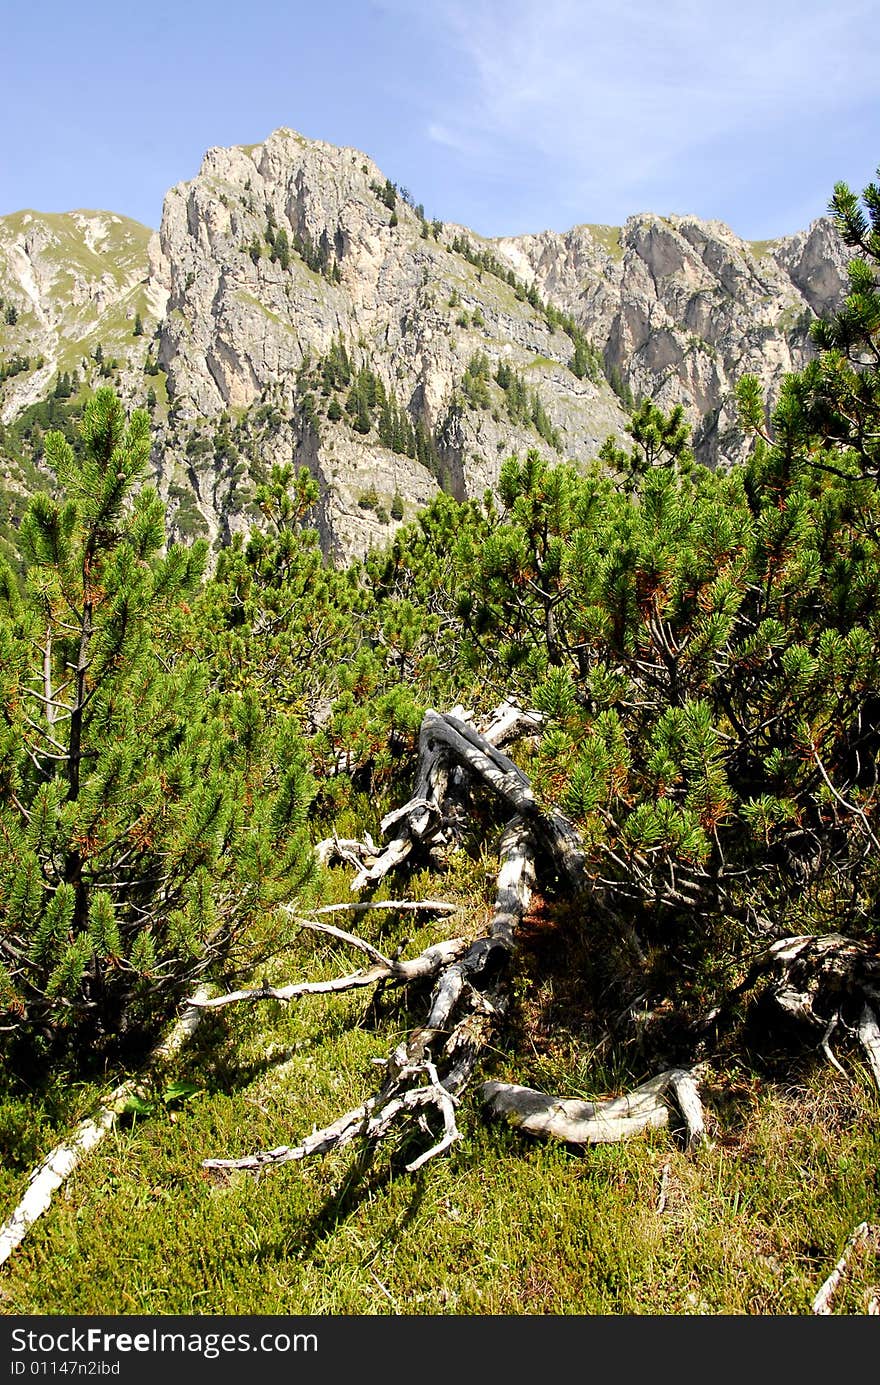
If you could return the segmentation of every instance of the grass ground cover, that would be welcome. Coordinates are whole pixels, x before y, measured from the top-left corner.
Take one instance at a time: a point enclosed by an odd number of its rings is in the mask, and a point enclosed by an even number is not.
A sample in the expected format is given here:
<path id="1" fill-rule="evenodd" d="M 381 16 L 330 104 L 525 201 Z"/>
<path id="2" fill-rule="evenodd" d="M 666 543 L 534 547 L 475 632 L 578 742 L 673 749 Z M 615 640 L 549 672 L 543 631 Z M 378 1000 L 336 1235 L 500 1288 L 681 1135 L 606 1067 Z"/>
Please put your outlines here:
<path id="1" fill-rule="evenodd" d="M 200 1160 L 293 1142 L 361 1101 L 376 1085 L 375 1063 L 418 1018 L 418 997 L 397 991 L 373 1004 L 368 993 L 308 998 L 288 1008 L 271 1003 L 210 1013 L 147 1109 L 131 1115 L 83 1162 L 1 1272 L 0 1309 L 7 1314 L 804 1314 L 856 1222 L 875 1219 L 878 1191 L 878 1102 L 865 1069 L 854 1063 L 848 1081 L 806 1052 L 782 1080 L 773 1073 L 772 1057 L 714 1070 L 704 1089 L 712 1144 L 694 1157 L 685 1154 L 674 1130 L 584 1152 L 531 1142 L 510 1129 L 482 1121 L 475 1092 L 465 1097 L 462 1143 L 412 1176 L 403 1170 L 413 1151 L 392 1140 L 371 1163 L 350 1149 L 318 1161 L 218 1180 L 205 1176 Z M 643 1076 L 640 1054 L 589 1044 L 590 1016 L 578 1022 L 565 1007 L 564 979 L 572 947 L 545 925 L 543 935 L 527 940 L 519 965 L 546 964 L 537 1000 L 518 1000 L 485 1075 L 533 1083 L 567 1096 L 603 1093 Z M 2 1216 L 10 1214 L 31 1168 L 117 1077 L 68 1087 L 60 1075 L 41 1093 L 7 1092 L 0 1110 Z M 394 949 L 408 935 L 407 954 L 451 933 L 479 926 L 480 899 L 455 918 L 415 926 L 411 917 L 367 915 L 356 928 L 379 947 Z M 331 939 L 299 934 L 269 972 L 271 982 L 327 977 L 352 969 L 352 953 Z M 869 1248 L 853 1264 L 835 1301 L 835 1312 L 864 1313 L 880 1271 Z M 450 882 L 423 876 L 414 882 L 413 898 L 450 894 Z M 349 890 L 345 871 L 327 874 L 325 897 L 341 901 Z"/>

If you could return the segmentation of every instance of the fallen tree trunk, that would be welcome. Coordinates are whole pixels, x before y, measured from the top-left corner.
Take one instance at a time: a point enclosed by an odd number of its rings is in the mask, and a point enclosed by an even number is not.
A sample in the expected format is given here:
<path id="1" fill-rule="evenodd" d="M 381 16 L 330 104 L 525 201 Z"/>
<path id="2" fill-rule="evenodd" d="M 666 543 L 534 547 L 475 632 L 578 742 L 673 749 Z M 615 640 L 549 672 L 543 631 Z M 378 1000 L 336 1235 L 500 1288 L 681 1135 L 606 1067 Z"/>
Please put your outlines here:
<path id="1" fill-rule="evenodd" d="M 238 1169 L 257 1171 L 265 1167 L 300 1160 L 341 1148 L 358 1137 L 375 1143 L 387 1136 L 400 1118 L 417 1112 L 423 1120 L 431 1107 L 442 1121 L 443 1133 L 435 1143 L 406 1166 L 410 1172 L 447 1149 L 460 1137 L 455 1118 L 456 1098 L 470 1078 L 489 1025 L 503 1009 L 502 985 L 506 962 L 513 948 L 516 926 L 530 904 L 534 878 L 534 857 L 530 834 L 518 817 L 509 824 L 502 838 L 496 901 L 489 933 L 468 944 L 459 939 L 428 949 L 410 964 L 383 958 L 368 972 L 335 984 L 334 990 L 388 979 L 402 980 L 435 973 L 437 977 L 426 1021 L 384 1060 L 385 1080 L 377 1094 L 298 1144 L 286 1145 L 242 1157 L 206 1160 L 202 1166 L 218 1174 Z M 313 993 L 317 985 L 329 990 L 334 983 L 303 983 L 299 986 L 281 988 L 273 995 L 265 988 L 218 998 L 212 1006 L 237 1000 L 292 999 L 294 994 Z M 363 943 L 347 934 L 347 940 L 364 947 Z M 428 957 L 435 966 L 430 974 L 426 964 Z M 411 975 L 400 975 L 408 967 Z"/>
<path id="2" fill-rule="evenodd" d="M 375 1143 L 410 1116 L 426 1132 L 429 1111 L 441 1123 L 432 1146 L 407 1165 L 412 1170 L 459 1139 L 454 1106 L 470 1080 L 490 1032 L 505 1010 L 507 973 L 539 871 L 571 897 L 590 887 L 585 849 L 576 828 L 561 813 L 540 807 L 527 776 L 494 741 L 537 729 L 539 717 L 505 703 L 480 732 L 461 708 L 445 715 L 428 710 L 421 725 L 415 791 L 407 803 L 386 815 L 381 830 L 391 838 L 381 851 L 368 835 L 361 841 L 332 837 L 318 847 L 321 860 L 341 859 L 354 865 L 353 893 L 375 884 L 419 849 L 451 844 L 456 834 L 456 815 L 471 788 L 485 790 L 510 818 L 501 840 L 496 897 L 489 931 L 469 943 L 460 937 L 432 946 L 410 961 L 391 960 L 357 937 L 312 919 L 303 925 L 332 935 L 367 954 L 371 966 L 332 980 L 237 991 L 209 1003 L 215 1009 L 238 1001 L 289 1001 L 307 995 L 428 980 L 434 983 L 425 1021 L 382 1062 L 386 1079 L 375 1095 L 299 1143 L 240 1157 L 205 1161 L 210 1170 L 257 1169 L 329 1152 L 358 1138 Z M 669 1068 L 625 1096 L 588 1103 L 548 1096 L 529 1088 L 489 1082 L 481 1090 L 486 1107 L 527 1132 L 587 1144 L 616 1140 L 668 1122 L 670 1098 L 684 1117 L 689 1148 L 706 1141 L 705 1123 L 694 1073 L 684 1068 Z M 860 1037 L 875 1076 L 880 1084 L 880 1033 L 872 1003 L 879 999 L 880 961 L 865 945 L 835 937 L 783 939 L 766 950 L 740 991 L 762 976 L 771 978 L 771 993 L 780 1007 L 822 1027 L 825 1051 L 834 1018 L 857 998 Z"/>

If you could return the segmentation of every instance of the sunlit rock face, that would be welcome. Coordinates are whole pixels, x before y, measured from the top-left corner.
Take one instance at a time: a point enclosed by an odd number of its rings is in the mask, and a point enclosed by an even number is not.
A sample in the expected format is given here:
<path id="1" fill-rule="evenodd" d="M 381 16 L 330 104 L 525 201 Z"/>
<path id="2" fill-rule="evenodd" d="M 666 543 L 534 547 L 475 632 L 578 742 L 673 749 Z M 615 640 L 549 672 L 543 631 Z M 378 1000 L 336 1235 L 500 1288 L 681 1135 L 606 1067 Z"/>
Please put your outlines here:
<path id="1" fill-rule="evenodd" d="M 460 226 L 427 221 L 366 155 L 279 130 L 258 146 L 208 150 L 197 177 L 168 191 L 158 235 L 110 213 L 18 214 L 0 220 L 0 328 L 4 358 L 16 353 L 20 367 L 0 384 L 0 418 L 8 423 L 49 393 L 64 370 L 89 387 L 110 380 L 130 404 L 149 403 L 154 419 L 156 479 L 177 533 L 205 533 L 218 545 L 262 520 L 254 492 L 276 462 L 308 467 L 320 485 L 314 518 L 327 553 L 346 559 L 383 540 L 442 486 L 464 499 L 495 487 L 503 459 L 531 448 L 582 464 L 595 457 L 607 435 L 625 439 L 626 401 L 649 397 L 665 408 L 684 404 L 701 461 L 722 466 L 744 455 L 733 399 L 735 380 L 746 371 L 756 374 L 772 397 L 785 373 L 802 367 L 810 352 L 808 324 L 840 302 L 845 276 L 843 250 L 827 220 L 787 239 L 758 244 L 741 241 L 723 224 L 686 217 L 633 216 L 623 228 L 582 225 L 568 231 L 486 240 Z M 344 390 L 328 388 L 321 363 L 343 345 L 354 373 L 363 370 L 431 447 L 393 447 L 380 427 L 381 398 L 368 421 L 358 419 Z M 593 348 L 588 371 L 574 361 L 574 326 Z M 520 408 L 499 382 L 499 370 L 521 386 Z M 5 322 L 5 304 L 16 305 L 16 322 Z"/>

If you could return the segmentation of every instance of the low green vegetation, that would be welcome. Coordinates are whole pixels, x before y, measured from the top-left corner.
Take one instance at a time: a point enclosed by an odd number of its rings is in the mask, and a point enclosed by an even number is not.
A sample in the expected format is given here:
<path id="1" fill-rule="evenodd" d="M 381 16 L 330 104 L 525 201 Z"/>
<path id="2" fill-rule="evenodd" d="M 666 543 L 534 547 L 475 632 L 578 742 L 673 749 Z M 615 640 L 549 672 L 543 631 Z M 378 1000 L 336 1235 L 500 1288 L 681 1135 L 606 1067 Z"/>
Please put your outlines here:
<path id="1" fill-rule="evenodd" d="M 621 227 L 598 224 L 588 224 L 586 228 L 594 240 L 615 260 L 622 261 L 624 254 L 621 238 Z"/>
<path id="2" fill-rule="evenodd" d="M 441 475 L 437 437 L 418 416 L 413 422 L 406 407 L 373 369 L 364 351 L 349 348 L 341 336 L 332 343 L 326 355 L 315 362 L 307 360 L 298 373 L 297 384 L 303 398 L 311 399 L 310 413 L 316 427 L 320 427 L 320 412 L 331 425 L 345 420 L 357 434 L 377 437 L 380 443 L 391 451 L 417 460 L 437 478 Z"/>
<path id="3" fill-rule="evenodd" d="M 351 900 L 350 869 L 321 867 L 311 847 L 327 837 L 380 841 L 382 816 L 410 797 L 424 710 L 464 704 L 481 717 L 505 697 L 541 713 L 540 733 L 510 752 L 531 776 L 538 813 L 563 813 L 583 852 L 577 888 L 539 861 L 539 889 L 523 922 L 506 1004 L 480 1050 L 480 1075 L 583 1098 L 627 1090 L 665 1066 L 700 1064 L 710 1145 L 686 1154 L 677 1129 L 586 1152 L 537 1143 L 481 1117 L 476 1089 L 466 1089 L 458 1116 L 464 1139 L 411 1176 L 404 1167 L 427 1139 L 415 1120 L 374 1156 L 355 1150 L 265 1173 L 207 1178 L 200 1161 L 296 1141 L 370 1095 L 375 1067 L 424 1017 L 424 986 L 309 996 L 288 1007 L 266 1000 L 209 1014 L 175 1068 L 83 1165 L 4 1271 L 4 1306 L 13 1313 L 804 1313 L 856 1222 L 877 1220 L 878 1094 L 852 1037 L 870 990 L 849 972 L 817 1029 L 774 1011 L 763 962 L 780 938 L 844 936 L 867 968 L 875 964 L 880 863 L 880 374 L 876 367 L 880 189 L 858 197 L 839 184 L 832 209 L 856 254 L 842 311 L 813 329 L 818 357 L 768 405 L 751 376 L 739 383 L 741 422 L 755 440 L 748 462 L 723 475 L 695 465 L 682 411 L 643 402 L 632 414 L 626 448 L 609 439 L 593 467 L 552 464 L 535 449 L 504 462 L 496 495 L 461 504 L 446 493 L 359 564 L 329 567 L 308 524 L 318 493 L 309 471 L 274 465 L 253 484 L 261 525 L 225 545 L 208 577 L 205 544 L 166 545 L 162 504 L 144 481 L 150 421 L 103 389 L 42 441 L 48 481 L 13 528 L 17 546 L 0 580 L 0 1030 L 6 1060 L 0 1090 L 0 1189 L 11 1211 L 29 1169 L 120 1075 L 135 1069 L 198 979 L 220 989 L 338 976 L 358 965 L 344 939 L 299 926 L 311 905 Z M 466 788 L 443 850 L 414 851 L 371 897 L 450 898 L 459 917 L 425 923 L 393 910 L 365 914 L 352 927 L 385 956 L 411 956 L 453 933 L 478 938 L 493 907 L 497 841 L 508 815 L 477 785 Z M 344 411 L 366 437 L 396 405 L 341 342 L 303 377 L 302 409 Z M 467 368 L 471 407 L 498 400 L 544 435 L 522 378 L 476 354 Z M 868 1252 L 852 1265 L 835 1311 L 865 1312 L 877 1276 Z M 246 432 L 227 418 L 207 446 L 232 465 Z M 837 1029 L 844 1074 L 826 1064 L 822 1048 Z M 377 514 L 385 498 L 367 487 L 363 498 Z"/>
<path id="4" fill-rule="evenodd" d="M 704 1092 L 716 1144 L 696 1159 L 686 1156 L 664 1131 L 628 1144 L 576 1151 L 530 1142 L 501 1126 L 486 1126 L 471 1100 L 460 1115 L 467 1136 L 449 1155 L 415 1176 L 403 1172 L 405 1151 L 394 1148 L 370 1168 L 349 1152 L 268 1173 L 212 1183 L 201 1174 L 200 1159 L 231 1155 L 297 1138 L 362 1100 L 374 1058 L 383 1056 L 408 1013 L 388 996 L 378 1023 L 364 998 L 314 998 L 288 1010 L 264 1006 L 208 1020 L 177 1071 L 196 1090 L 185 1101 L 157 1098 L 152 1112 L 131 1116 L 96 1149 L 3 1269 L 4 1312 L 99 1314 L 761 1314 L 804 1315 L 856 1222 L 876 1217 L 878 1104 L 862 1075 L 846 1085 L 829 1069 L 787 1070 L 784 1082 L 760 1079 L 736 1063 Z M 0 1105 L 4 1141 L 3 1206 L 13 1206 L 32 1164 L 86 1107 L 88 1089 Z M 572 1091 L 571 1050 L 586 1061 L 585 1034 L 562 1026 L 552 995 L 544 993 L 541 1023 L 518 1031 L 528 1053 L 533 1039 L 541 1056 L 490 1067 L 491 1073 Z M 310 944 L 293 949 L 272 975 L 325 978 L 351 966 L 351 954 Z M 870 1255 L 857 1259 L 834 1305 L 838 1312 L 863 1313 L 877 1268 Z M 382 948 L 401 936 L 402 925 L 364 933 Z M 539 939 L 523 965 L 546 960 L 546 942 Z M 598 1090 L 607 1075 L 594 1063 L 586 1089 Z M 346 897 L 348 878 L 328 883 L 328 897 Z M 564 957 L 546 986 L 563 981 Z M 438 934 L 413 935 L 413 951 Z M 661 1185 L 668 1191 L 666 1207 L 657 1211 Z M 416 881 L 427 894 L 438 881 Z M 552 1028 L 559 1049 L 547 1050 Z"/>

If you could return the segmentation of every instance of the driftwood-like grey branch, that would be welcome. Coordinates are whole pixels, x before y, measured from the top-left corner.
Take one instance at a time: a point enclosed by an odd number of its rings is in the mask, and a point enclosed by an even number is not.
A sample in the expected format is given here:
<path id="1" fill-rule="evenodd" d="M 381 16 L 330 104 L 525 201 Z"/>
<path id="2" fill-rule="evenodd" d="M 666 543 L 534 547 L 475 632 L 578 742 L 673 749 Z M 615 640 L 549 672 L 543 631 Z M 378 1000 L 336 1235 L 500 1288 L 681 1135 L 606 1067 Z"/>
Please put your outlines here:
<path id="1" fill-rule="evenodd" d="M 401 1070 L 397 1075 L 398 1093 L 383 1098 L 386 1089 L 342 1116 L 330 1125 L 314 1132 L 297 1146 L 284 1146 L 235 1159 L 215 1159 L 203 1161 L 203 1168 L 222 1174 L 238 1170 L 253 1172 L 337 1150 L 357 1139 L 377 1141 L 383 1138 L 400 1115 L 434 1106 L 439 1110 L 444 1124 L 444 1137 L 436 1145 L 412 1161 L 407 1167 L 410 1172 L 421 1166 L 428 1159 L 448 1148 L 459 1136 L 454 1117 L 454 1099 L 441 1085 L 431 1063 L 424 1063 Z"/>
<path id="2" fill-rule="evenodd" d="M 534 734 L 540 716 L 507 704 L 498 709 L 481 731 L 461 707 L 445 715 L 427 710 L 420 729 L 416 784 L 410 801 L 385 816 L 381 831 L 393 834 L 381 850 L 367 834 L 362 842 L 334 837 L 318 846 L 319 858 L 348 860 L 356 869 L 353 892 L 375 883 L 410 856 L 417 844 L 434 850 L 453 843 L 473 787 L 489 793 L 510 819 L 500 841 L 496 898 L 489 930 L 472 941 L 459 938 L 429 948 L 409 962 L 389 958 L 353 934 L 313 918 L 299 921 L 365 953 L 371 966 L 333 980 L 238 991 L 209 1002 L 214 1009 L 238 1001 L 281 1000 L 388 983 L 429 980 L 433 986 L 424 1021 L 382 1063 L 385 1078 L 378 1093 L 300 1142 L 238 1158 L 206 1161 L 207 1169 L 258 1169 L 322 1154 L 358 1139 L 377 1142 L 408 1118 L 429 1134 L 428 1115 L 435 1121 L 434 1143 L 409 1164 L 415 1169 L 456 1142 L 455 1102 L 470 1081 L 491 1032 L 506 1012 L 509 962 L 541 868 L 573 894 L 590 887 L 584 848 L 576 828 L 560 813 L 540 807 L 527 776 L 497 744 L 518 733 Z M 865 944 L 835 935 L 782 939 L 763 954 L 737 993 L 763 978 L 779 1007 L 821 1029 L 824 1050 L 836 1025 L 857 1033 L 880 1086 L 880 1030 L 875 1003 L 880 1001 L 880 957 Z M 588 1102 L 550 1096 L 529 1088 L 489 1081 L 481 1089 L 486 1108 L 528 1132 L 582 1145 L 612 1141 L 668 1124 L 670 1104 L 677 1106 L 686 1127 L 689 1148 L 706 1142 L 706 1129 L 695 1071 L 676 1067 L 663 1072 L 626 1095 Z M 365 904 L 327 906 L 326 912 L 381 907 Z"/>
<path id="3" fill-rule="evenodd" d="M 112 1129 L 133 1098 L 144 1099 L 149 1096 L 151 1083 L 160 1069 L 174 1058 L 195 1030 L 201 1018 L 202 1003 L 207 999 L 207 992 L 202 988 L 187 1005 L 170 1031 L 152 1051 L 145 1072 L 118 1085 L 92 1114 L 80 1123 L 66 1141 L 56 1146 L 30 1174 L 26 1193 L 0 1231 L 0 1264 L 4 1263 L 22 1240 L 29 1229 L 48 1208 L 55 1193 L 82 1160 Z"/>
<path id="4" fill-rule="evenodd" d="M 365 854 L 362 867 L 350 885 L 353 893 L 371 884 L 375 884 L 407 858 L 416 842 L 424 837 L 430 826 L 438 827 L 441 816 L 441 807 L 448 779 L 448 765 L 446 759 L 436 748 L 430 736 L 427 713 L 420 729 L 417 780 L 413 796 L 404 806 L 386 817 L 382 828 L 401 823 L 397 835 L 390 840 L 384 850 L 372 859 Z"/>
<path id="5" fill-rule="evenodd" d="M 536 710 L 524 710 L 515 702 L 508 701 L 499 705 L 490 716 L 482 728 L 482 734 L 491 744 L 500 747 L 525 736 L 534 736 L 540 729 L 544 721 L 543 715 Z"/>
<path id="6" fill-rule="evenodd" d="M 314 849 L 316 857 L 320 864 L 325 867 L 335 860 L 346 861 L 360 869 L 365 862 L 373 863 L 379 852 L 368 833 L 363 841 L 356 839 L 340 838 L 335 834 L 331 837 L 323 840 L 315 845 Z"/>
<path id="7" fill-rule="evenodd" d="M 332 839 L 323 855 L 353 860 L 357 867 L 353 890 L 375 882 L 407 858 L 416 842 L 441 840 L 450 816 L 450 799 L 462 799 L 469 784 L 488 790 L 511 816 L 500 842 L 496 896 L 489 930 L 469 944 L 459 939 L 430 948 L 411 962 L 392 961 L 351 934 L 314 920 L 303 922 L 367 953 L 372 967 L 335 980 L 239 991 L 210 1002 L 213 1009 L 240 1000 L 289 1000 L 302 995 L 431 976 L 435 981 L 424 1024 L 410 1033 L 384 1063 L 385 1079 L 378 1093 L 301 1142 L 234 1159 L 207 1161 L 207 1169 L 258 1169 L 335 1150 L 356 1138 L 378 1141 L 402 1118 L 419 1111 L 422 1128 L 429 1109 L 442 1121 L 442 1134 L 409 1165 L 414 1169 L 451 1146 L 458 1137 L 453 1103 L 469 1083 L 490 1030 L 507 1009 L 506 979 L 519 928 L 533 896 L 539 857 L 562 879 L 580 890 L 586 883 L 583 848 L 575 828 L 560 814 L 541 810 L 525 773 L 489 738 L 504 738 L 523 726 L 532 733 L 540 719 L 509 705 L 500 708 L 482 733 L 460 709 L 445 716 L 429 709 L 420 729 L 417 781 L 412 799 L 386 816 L 381 827 L 395 834 L 380 853 L 370 838 L 361 843 Z M 626 1096 L 589 1103 L 553 1098 L 529 1089 L 496 1083 L 485 1083 L 482 1096 L 490 1109 L 529 1131 L 583 1144 L 614 1140 L 669 1122 L 669 1099 L 676 1101 L 684 1118 L 690 1146 L 705 1141 L 705 1124 L 694 1074 L 672 1068 Z"/>
<path id="8" fill-rule="evenodd" d="M 875 1012 L 866 1001 L 860 1014 L 857 1031 L 858 1035 L 876 1085 L 880 1090 L 880 1029 Z"/>
<path id="9" fill-rule="evenodd" d="M 534 734 L 542 720 L 539 712 L 524 710 L 511 701 L 497 707 L 480 730 L 471 725 L 471 714 L 458 707 L 445 715 L 429 709 L 424 716 L 420 731 L 416 783 L 410 800 L 387 814 L 380 825 L 383 835 L 395 830 L 381 851 L 368 835 L 362 841 L 330 837 L 316 846 L 317 857 L 325 866 L 335 859 L 352 863 L 357 871 L 351 885 L 353 894 L 373 885 L 404 862 L 418 843 L 443 843 L 461 784 L 475 783 L 497 795 L 509 815 L 520 814 L 531 823 L 536 838 L 570 888 L 580 892 L 585 885 L 583 845 L 573 824 L 556 810 L 542 811 L 535 799 L 529 779 L 499 747 L 521 734 Z"/>
<path id="10" fill-rule="evenodd" d="M 618 1142 L 649 1129 L 667 1126 L 669 1117 L 668 1093 L 674 1096 L 686 1124 L 689 1148 L 704 1143 L 706 1138 L 702 1107 L 694 1075 L 686 1070 L 671 1068 L 624 1095 L 593 1101 L 553 1097 L 527 1087 L 496 1082 L 485 1082 L 481 1089 L 482 1100 L 490 1112 L 529 1134 L 551 1138 L 575 1145 L 587 1145 Z"/>
<path id="11" fill-rule="evenodd" d="M 353 893 L 377 882 L 406 859 L 416 842 L 427 838 L 431 828 L 438 828 L 443 819 L 443 802 L 451 766 L 463 770 L 470 779 L 497 795 L 508 813 L 517 814 L 527 821 L 559 873 L 574 890 L 582 890 L 586 884 L 584 850 L 575 826 L 558 811 L 541 811 L 528 778 L 486 735 L 452 713 L 443 715 L 430 709 L 425 713 L 420 731 L 418 779 L 412 799 L 384 819 L 383 829 L 395 825 L 397 833 L 378 856 L 362 853 L 363 866 L 351 884 Z M 502 707 L 489 723 L 495 735 L 509 734 L 516 723 L 510 707 Z M 528 713 L 530 726 L 537 724 Z"/>
<path id="12" fill-rule="evenodd" d="M 420 901 L 387 900 L 375 901 L 350 901 L 318 907 L 311 911 L 314 917 L 341 912 L 358 913 L 372 911 L 386 911 L 435 914 L 445 917 L 458 912 L 460 906 L 453 902 L 429 899 Z M 292 906 L 282 906 L 292 912 Z"/>
<path id="13" fill-rule="evenodd" d="M 801 935 L 777 940 L 754 966 L 744 985 L 750 985 L 765 972 L 771 977 L 770 994 L 777 1005 L 787 1014 L 821 1031 L 820 1047 L 838 1071 L 843 1070 L 829 1048 L 830 1035 L 838 1025 L 853 1030 L 858 1037 L 876 1086 L 880 1089 L 880 1032 L 875 1005 L 880 998 L 880 955 L 870 945 L 839 934 L 821 936 Z"/>
<path id="14" fill-rule="evenodd" d="M 880 1250 L 880 1227 L 864 1221 L 856 1226 L 848 1238 L 841 1256 L 815 1296 L 812 1305 L 812 1312 L 816 1315 L 831 1315 L 834 1296 L 849 1267 L 853 1255 L 866 1245 L 872 1245 L 875 1250 Z"/>
<path id="15" fill-rule="evenodd" d="M 395 963 L 372 944 L 356 935 L 330 924 L 314 919 L 298 916 L 290 910 L 291 914 L 300 927 L 330 937 L 347 944 L 365 953 L 371 961 L 391 972 L 394 967 Z"/>
<path id="16" fill-rule="evenodd" d="M 190 1003 L 201 1009 L 219 1009 L 235 1003 L 274 1000 L 286 1003 L 308 995 L 331 994 L 377 985 L 381 982 L 400 984 L 432 977 L 450 965 L 468 946 L 467 940 L 459 938 L 443 941 L 429 947 L 416 957 L 406 961 L 386 958 L 369 944 L 329 925 L 321 925 L 314 921 L 298 920 L 306 927 L 329 934 L 369 953 L 376 961 L 372 967 L 325 981 L 295 983 L 280 987 L 266 985 L 240 990 L 215 997 L 198 1000 L 194 998 Z"/>
<path id="17" fill-rule="evenodd" d="M 450 822 L 459 810 L 464 785 L 477 783 L 500 797 L 508 814 L 522 814 L 534 827 L 535 835 L 559 873 L 577 893 L 585 886 L 585 858 L 577 830 L 561 813 L 541 811 L 528 778 L 499 747 L 522 734 L 534 734 L 542 721 L 539 712 L 525 711 L 514 702 L 501 702 L 479 731 L 473 726 L 471 713 L 457 707 L 444 714 L 427 709 L 419 733 L 419 759 L 413 797 L 382 818 L 382 835 L 395 831 L 381 850 L 367 833 L 362 840 L 335 836 L 316 844 L 316 856 L 325 867 L 333 860 L 349 861 L 357 870 L 351 886 L 353 894 L 374 885 L 406 860 L 417 843 L 442 843 L 448 836 Z"/>
<path id="18" fill-rule="evenodd" d="M 455 1100 L 470 1079 L 489 1028 L 503 1011 L 505 966 L 514 947 L 516 928 L 531 900 L 534 881 L 534 844 L 528 827 L 516 817 L 502 835 L 496 900 L 489 932 L 470 943 L 458 939 L 429 948 L 412 962 L 392 962 L 332 983 L 303 983 L 299 986 L 234 993 L 211 1002 L 211 1008 L 238 1000 L 291 999 L 294 994 L 315 994 L 318 987 L 342 989 L 386 979 L 399 980 L 431 975 L 437 975 L 425 1025 L 413 1031 L 383 1063 L 385 1079 L 378 1093 L 301 1142 L 237 1158 L 205 1160 L 204 1168 L 220 1173 L 241 1168 L 252 1172 L 336 1150 L 356 1139 L 378 1142 L 402 1119 L 418 1112 L 423 1119 L 432 1108 L 442 1125 L 442 1136 L 407 1165 L 412 1171 L 448 1149 L 460 1137 L 455 1120 Z"/>
<path id="19" fill-rule="evenodd" d="M 687 1148 L 693 1149 L 707 1143 L 707 1138 L 702 1103 L 700 1098 L 697 1078 L 694 1071 L 686 1069 L 671 1069 L 668 1074 L 668 1089 L 674 1097 L 685 1123 L 687 1134 Z"/>

